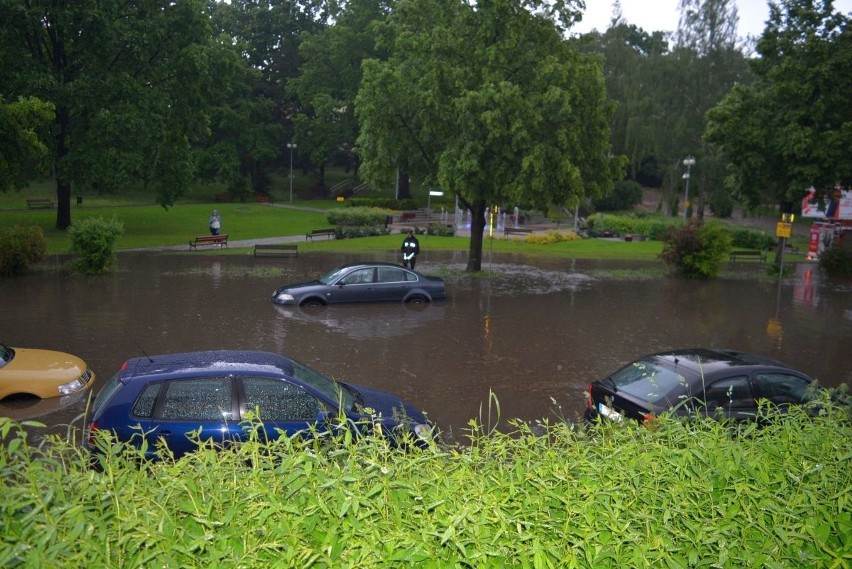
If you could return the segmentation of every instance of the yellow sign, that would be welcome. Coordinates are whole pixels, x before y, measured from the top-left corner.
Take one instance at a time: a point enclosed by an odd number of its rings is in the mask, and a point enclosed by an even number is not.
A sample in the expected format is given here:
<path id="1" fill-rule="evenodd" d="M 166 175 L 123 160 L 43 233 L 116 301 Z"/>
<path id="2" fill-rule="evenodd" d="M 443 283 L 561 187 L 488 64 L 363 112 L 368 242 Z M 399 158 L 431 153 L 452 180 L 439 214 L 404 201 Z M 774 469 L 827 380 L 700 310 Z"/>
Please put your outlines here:
<path id="1" fill-rule="evenodd" d="M 783 238 L 790 238 L 792 234 L 792 223 L 778 222 L 776 228 L 776 237 Z"/>

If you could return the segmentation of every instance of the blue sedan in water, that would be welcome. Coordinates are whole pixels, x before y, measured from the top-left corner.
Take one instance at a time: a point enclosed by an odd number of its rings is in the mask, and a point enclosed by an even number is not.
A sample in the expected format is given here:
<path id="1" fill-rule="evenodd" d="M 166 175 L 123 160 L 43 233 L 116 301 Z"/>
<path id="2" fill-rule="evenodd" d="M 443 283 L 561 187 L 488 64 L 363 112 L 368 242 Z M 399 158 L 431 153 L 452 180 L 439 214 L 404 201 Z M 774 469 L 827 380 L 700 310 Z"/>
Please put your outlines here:
<path id="1" fill-rule="evenodd" d="M 93 404 L 84 443 L 90 451 L 97 451 L 97 431 L 111 431 L 117 440 L 141 448 L 143 440 L 147 441 L 149 456 L 155 457 L 157 444 L 165 444 L 177 458 L 198 448 L 196 439 L 221 445 L 247 438 L 253 421 L 260 419 L 266 437 L 271 438 L 326 430 L 343 418 L 352 426 L 361 425 L 383 428 L 394 440 L 408 431 L 416 443 L 423 444 L 431 440 L 433 427 L 420 409 L 392 394 L 373 388 L 336 381 L 297 361 L 279 354 L 257 351 L 218 350 L 136 357 L 125 362 L 100 391 Z"/>
<path id="2" fill-rule="evenodd" d="M 281 305 L 310 306 L 320 306 L 337 303 L 382 302 L 424 303 L 447 298 L 443 278 L 428 276 L 392 263 L 364 262 L 347 264 L 337 267 L 315 280 L 285 285 L 275 290 L 271 298 L 274 303 Z"/>

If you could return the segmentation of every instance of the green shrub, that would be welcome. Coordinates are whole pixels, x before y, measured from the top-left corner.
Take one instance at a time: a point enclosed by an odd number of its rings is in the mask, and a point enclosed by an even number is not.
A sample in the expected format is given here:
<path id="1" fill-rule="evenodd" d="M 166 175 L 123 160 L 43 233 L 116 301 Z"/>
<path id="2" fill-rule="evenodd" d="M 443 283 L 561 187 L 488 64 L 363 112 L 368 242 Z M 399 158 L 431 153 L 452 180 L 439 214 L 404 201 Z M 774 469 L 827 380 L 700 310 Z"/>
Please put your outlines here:
<path id="1" fill-rule="evenodd" d="M 573 231 L 561 231 L 549 230 L 544 233 L 536 233 L 528 235 L 523 241 L 527 243 L 538 244 L 550 244 L 569 241 L 581 240 L 582 238 Z"/>
<path id="2" fill-rule="evenodd" d="M 664 240 L 670 228 L 681 223 L 679 219 L 666 218 L 662 218 L 658 216 L 649 216 L 642 214 L 631 213 L 627 215 L 614 215 L 608 214 L 603 217 L 603 223 L 597 223 L 600 227 L 595 228 L 600 231 L 604 229 L 614 231 L 620 234 L 638 234 L 643 235 L 646 239 L 659 241 Z M 592 221 L 593 217 L 587 221 Z"/>
<path id="3" fill-rule="evenodd" d="M 660 258 L 669 265 L 675 267 L 680 274 L 692 278 L 711 278 L 717 276 L 721 268 L 722 263 L 728 254 L 731 246 L 731 238 L 718 224 L 690 222 L 685 225 L 671 229 L 664 241 L 664 246 Z"/>
<path id="4" fill-rule="evenodd" d="M 71 239 L 71 250 L 76 256 L 73 265 L 76 271 L 88 275 L 100 274 L 110 270 L 115 260 L 114 246 L 117 239 L 125 231 L 122 224 L 116 217 L 106 219 L 99 217 L 84 219 L 72 225 L 69 231 Z"/>
<path id="5" fill-rule="evenodd" d="M 735 204 L 729 193 L 721 189 L 711 191 L 707 199 L 708 205 L 712 213 L 718 218 L 730 218 L 733 213 Z"/>
<path id="6" fill-rule="evenodd" d="M 747 249 L 768 250 L 772 248 L 775 244 L 775 240 L 773 236 L 762 231 L 745 228 L 733 228 L 726 230 L 731 234 L 732 247 Z"/>
<path id="7" fill-rule="evenodd" d="M 455 228 L 451 225 L 444 224 L 440 223 L 430 223 L 426 230 L 426 234 L 430 235 L 451 237 L 455 235 Z"/>
<path id="8" fill-rule="evenodd" d="M 610 569 L 625 567 L 845 567 L 849 552 L 852 431 L 847 415 L 827 404 L 811 417 L 797 408 L 761 426 L 747 425 L 735 430 L 711 420 L 680 422 L 662 416 L 649 427 L 613 423 L 586 430 L 561 423 L 541 425 L 542 437 L 521 423 L 511 433 L 491 432 L 471 423 L 468 447 L 407 452 L 392 450 L 379 437 L 317 444 L 284 438 L 268 443 L 253 439 L 220 453 L 206 447 L 177 461 L 147 463 L 116 445 L 102 462 L 102 471 L 91 471 L 80 447 L 55 436 L 35 447 L 20 427 L 0 417 L 0 473 L 5 485 L 0 507 L 0 567 L 178 567 L 186 569 L 217 567 L 431 567 L 560 567 Z"/>
<path id="9" fill-rule="evenodd" d="M 389 213 L 388 211 L 374 208 L 360 207 L 358 208 L 347 208 L 330 210 L 326 216 L 330 224 L 338 226 L 356 227 L 365 226 L 370 226 L 385 227 Z"/>
<path id="10" fill-rule="evenodd" d="M 384 226 L 367 225 L 361 226 L 335 226 L 335 238 L 340 239 L 364 237 L 386 235 L 390 234 L 390 230 Z"/>
<path id="11" fill-rule="evenodd" d="M 37 226 L 17 226 L 0 228 L 0 275 L 9 275 L 22 274 L 33 264 L 44 260 L 47 255 L 47 245 L 43 230 Z"/>
<path id="12" fill-rule="evenodd" d="M 852 246 L 844 246 L 841 244 L 835 244 L 820 254 L 819 259 L 819 266 L 828 276 L 852 276 Z"/>
<path id="13" fill-rule="evenodd" d="M 413 199 L 399 200 L 392 198 L 350 198 L 345 203 L 346 207 L 355 208 L 379 208 L 391 210 L 412 210 L 417 208 L 416 202 Z"/>
<path id="14" fill-rule="evenodd" d="M 628 210 L 641 203 L 643 192 L 640 184 L 632 180 L 620 180 L 614 184 L 613 192 L 605 197 L 594 201 L 595 208 L 599 211 L 611 211 Z"/>

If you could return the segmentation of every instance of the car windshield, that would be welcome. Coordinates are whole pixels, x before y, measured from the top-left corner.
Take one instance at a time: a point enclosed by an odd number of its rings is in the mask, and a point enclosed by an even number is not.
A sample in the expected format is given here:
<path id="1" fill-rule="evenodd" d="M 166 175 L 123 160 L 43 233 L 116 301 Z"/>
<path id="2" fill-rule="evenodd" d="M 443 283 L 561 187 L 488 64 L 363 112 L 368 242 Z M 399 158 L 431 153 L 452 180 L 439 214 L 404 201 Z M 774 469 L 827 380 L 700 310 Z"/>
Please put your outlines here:
<path id="1" fill-rule="evenodd" d="M 634 396 L 650 402 L 657 402 L 666 398 L 676 389 L 683 390 L 686 386 L 686 379 L 682 375 L 652 362 L 640 360 L 632 363 L 616 372 L 609 378 L 618 391 L 622 391 Z"/>
<path id="2" fill-rule="evenodd" d="M 293 361 L 293 376 L 333 400 L 338 402 L 342 409 L 350 413 L 354 408 L 355 400 L 355 395 L 345 386 L 325 376 L 319 372 L 297 361 Z"/>
<path id="3" fill-rule="evenodd" d="M 11 361 L 14 356 L 14 351 L 13 349 L 2 344 L 0 344 L 0 368 L 1 368 Z"/>
<path id="4" fill-rule="evenodd" d="M 335 281 L 348 267 L 337 267 L 329 272 L 322 276 L 317 279 L 320 283 L 328 285 Z"/>

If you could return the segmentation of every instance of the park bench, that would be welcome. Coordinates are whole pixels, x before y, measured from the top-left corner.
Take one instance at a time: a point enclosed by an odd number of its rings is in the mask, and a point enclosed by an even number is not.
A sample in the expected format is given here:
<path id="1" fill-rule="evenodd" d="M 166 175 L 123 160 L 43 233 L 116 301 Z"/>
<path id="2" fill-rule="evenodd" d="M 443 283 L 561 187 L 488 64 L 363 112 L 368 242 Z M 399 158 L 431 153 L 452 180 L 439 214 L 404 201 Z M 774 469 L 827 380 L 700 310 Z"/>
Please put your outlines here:
<path id="1" fill-rule="evenodd" d="M 532 233 L 532 229 L 527 228 L 509 227 L 504 227 L 504 236 L 507 237 L 510 235 L 529 235 Z"/>
<path id="2" fill-rule="evenodd" d="M 296 244 L 288 243 L 278 243 L 274 244 L 256 244 L 254 247 L 254 257 L 273 257 L 296 256 L 298 255 L 298 247 Z"/>
<path id="3" fill-rule="evenodd" d="M 189 248 L 197 250 L 197 246 L 207 245 L 223 247 L 227 247 L 228 234 L 222 235 L 197 236 L 193 240 L 189 241 Z"/>
<path id="4" fill-rule="evenodd" d="M 767 257 L 765 251 L 755 250 L 738 250 L 730 253 L 729 262 L 735 262 L 738 260 L 753 260 L 765 263 Z"/>
<path id="5" fill-rule="evenodd" d="M 314 237 L 321 236 L 327 236 L 330 238 L 334 238 L 336 229 L 332 228 L 325 228 L 321 229 L 315 229 L 310 232 L 306 234 L 306 241 L 311 240 L 312 241 Z"/>
<path id="6" fill-rule="evenodd" d="M 53 199 L 49 198 L 27 198 L 26 202 L 29 209 L 45 208 L 52 209 L 54 208 L 54 203 Z"/>
<path id="7" fill-rule="evenodd" d="M 784 248 L 784 252 L 787 253 L 796 254 L 800 254 L 800 249 L 797 247 L 789 244 L 785 244 Z"/>
<path id="8" fill-rule="evenodd" d="M 259 195 L 255 195 L 255 199 L 256 203 L 272 203 L 273 201 L 272 196 L 264 194 L 257 194 Z"/>

